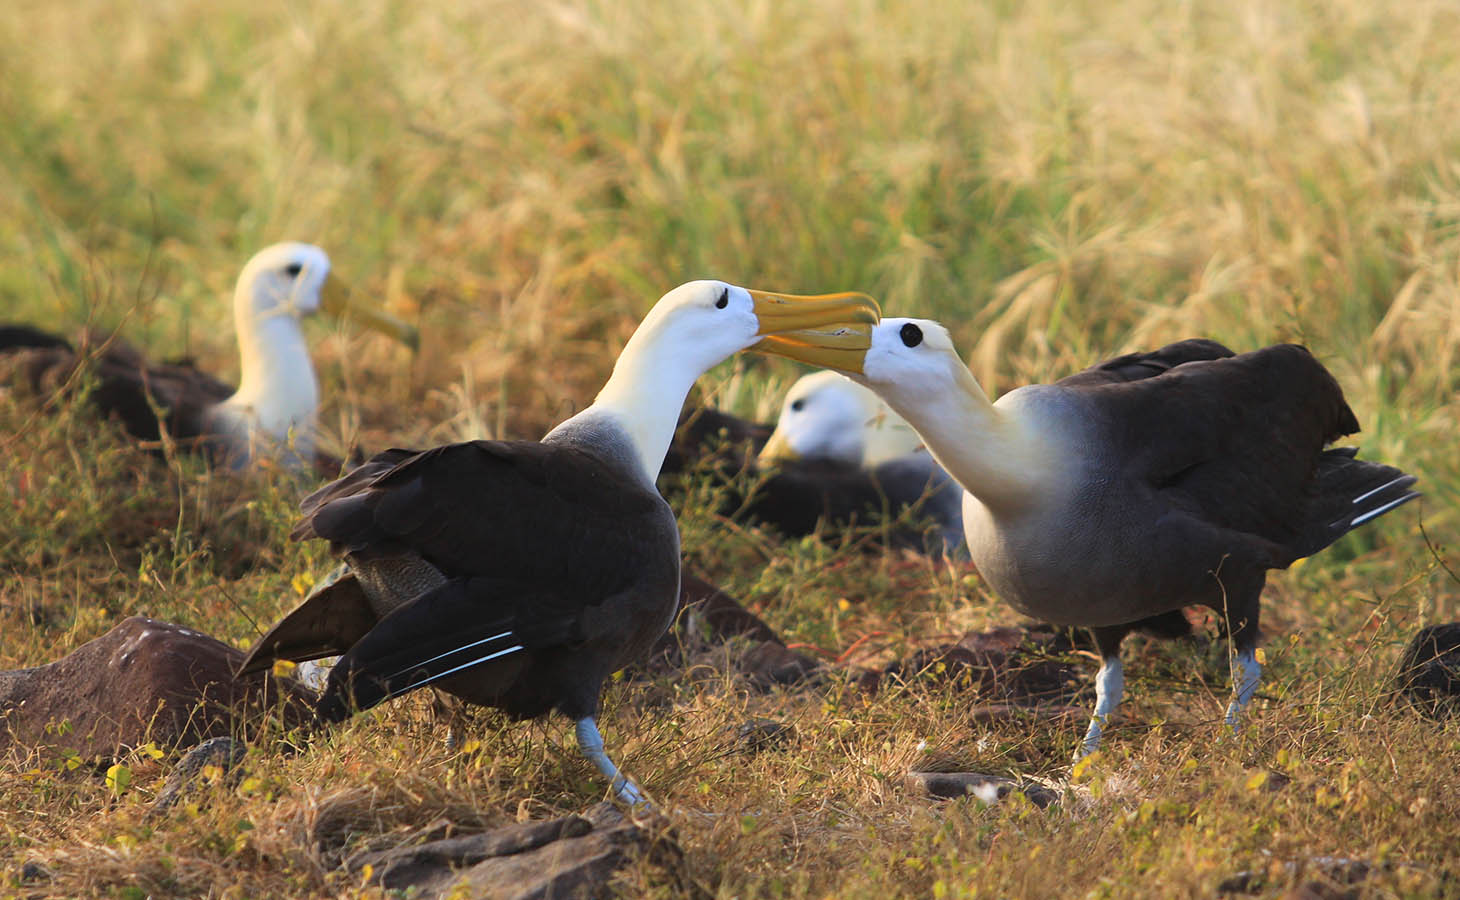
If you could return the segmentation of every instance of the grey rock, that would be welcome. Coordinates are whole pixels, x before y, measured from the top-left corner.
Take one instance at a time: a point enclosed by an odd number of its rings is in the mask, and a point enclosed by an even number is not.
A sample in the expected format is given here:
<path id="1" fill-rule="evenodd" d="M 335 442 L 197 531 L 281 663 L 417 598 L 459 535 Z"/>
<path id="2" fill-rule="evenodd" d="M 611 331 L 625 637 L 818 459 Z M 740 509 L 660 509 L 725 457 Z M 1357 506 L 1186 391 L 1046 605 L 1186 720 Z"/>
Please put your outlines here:
<path id="1" fill-rule="evenodd" d="M 737 730 L 737 747 L 741 752 L 752 753 L 785 749 L 794 741 L 797 733 L 793 725 L 769 719 L 757 718 L 743 723 Z"/>
<path id="2" fill-rule="evenodd" d="M 161 815 L 168 811 L 195 787 L 205 768 L 210 765 L 218 766 L 230 781 L 236 781 L 239 773 L 235 766 L 243 760 L 247 752 L 246 745 L 228 735 L 209 739 L 193 748 L 180 759 L 159 792 L 148 815 Z"/>
<path id="3" fill-rule="evenodd" d="M 442 838 L 415 845 L 383 850 L 369 850 L 353 854 L 345 864 L 353 872 L 362 871 L 367 865 L 373 868 L 372 882 L 388 889 L 400 889 L 415 885 L 425 885 L 449 876 L 455 870 L 476 865 L 488 859 L 531 851 L 556 841 L 588 834 L 593 828 L 593 824 L 581 816 L 565 816 L 557 819 L 516 824 L 481 833 Z"/>
<path id="4" fill-rule="evenodd" d="M 596 898 L 612 896 L 611 882 L 615 873 L 643 858 L 670 863 L 682 863 L 682 853 L 665 827 L 663 817 L 648 810 L 632 821 L 611 804 L 602 803 L 581 814 L 544 821 L 514 824 L 484 832 L 431 839 L 407 846 L 359 851 L 345 862 L 353 873 L 371 867 L 370 882 L 389 890 L 400 890 L 418 898 L 469 897 L 478 900 L 545 900 L 549 898 Z"/>

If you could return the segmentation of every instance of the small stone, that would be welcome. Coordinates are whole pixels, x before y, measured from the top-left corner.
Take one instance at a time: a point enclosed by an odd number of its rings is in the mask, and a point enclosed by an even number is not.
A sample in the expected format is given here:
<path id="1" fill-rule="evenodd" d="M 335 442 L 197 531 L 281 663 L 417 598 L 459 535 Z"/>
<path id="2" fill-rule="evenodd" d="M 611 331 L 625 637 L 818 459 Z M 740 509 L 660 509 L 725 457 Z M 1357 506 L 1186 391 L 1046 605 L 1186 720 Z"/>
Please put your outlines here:
<path id="1" fill-rule="evenodd" d="M 1394 689 L 1423 714 L 1438 719 L 1445 719 L 1460 712 L 1460 622 L 1425 627 L 1412 640 L 1402 655 Z"/>
<path id="2" fill-rule="evenodd" d="M 237 780 L 236 764 L 243 760 L 247 752 L 245 745 L 231 737 L 224 736 L 207 740 L 192 749 L 179 760 L 160 791 L 150 811 L 150 815 L 162 815 L 173 807 L 180 798 L 192 791 L 206 766 L 217 766 L 231 782 Z"/>
<path id="3" fill-rule="evenodd" d="M 22 883 L 33 883 L 52 880 L 52 873 L 45 865 L 33 860 L 28 860 L 22 866 L 19 878 Z"/>
<path id="4" fill-rule="evenodd" d="M 744 722 L 737 730 L 737 746 L 740 751 L 753 754 L 766 751 L 786 749 L 795 738 L 797 733 L 793 725 L 769 719 L 759 718 Z"/>

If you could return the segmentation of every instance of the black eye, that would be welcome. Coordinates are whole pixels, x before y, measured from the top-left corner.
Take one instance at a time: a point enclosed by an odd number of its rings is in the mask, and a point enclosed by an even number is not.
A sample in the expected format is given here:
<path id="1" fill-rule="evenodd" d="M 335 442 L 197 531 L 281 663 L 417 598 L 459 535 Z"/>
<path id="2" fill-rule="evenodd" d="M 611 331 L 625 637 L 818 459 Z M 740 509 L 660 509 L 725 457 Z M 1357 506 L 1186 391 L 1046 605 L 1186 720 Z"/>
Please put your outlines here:
<path id="1" fill-rule="evenodd" d="M 284 272 L 291 278 L 296 278 L 301 274 L 303 267 L 301 263 L 295 262 L 297 263 L 292 263 L 285 267 Z"/>
<path id="2" fill-rule="evenodd" d="M 793 411 L 800 411 L 804 408 L 805 402 L 804 398 L 798 398 L 791 403 L 790 408 Z"/>
<path id="3" fill-rule="evenodd" d="M 920 328 L 916 325 L 912 323 L 906 323 L 901 329 L 899 333 L 904 345 L 910 348 L 919 345 L 923 339 L 923 334 Z"/>
<path id="4" fill-rule="evenodd" d="M 723 288 L 715 304 L 716 308 L 723 309 L 727 307 L 728 303 L 728 288 Z"/>

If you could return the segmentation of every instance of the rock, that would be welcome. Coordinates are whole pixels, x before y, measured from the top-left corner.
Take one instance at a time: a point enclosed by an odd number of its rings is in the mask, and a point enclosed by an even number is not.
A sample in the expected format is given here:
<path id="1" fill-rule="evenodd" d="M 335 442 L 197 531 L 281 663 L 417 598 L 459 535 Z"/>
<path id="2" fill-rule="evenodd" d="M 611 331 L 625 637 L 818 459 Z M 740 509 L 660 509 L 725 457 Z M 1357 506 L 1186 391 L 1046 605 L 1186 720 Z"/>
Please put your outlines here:
<path id="1" fill-rule="evenodd" d="M 735 658 L 736 668 L 748 677 L 752 683 L 762 688 L 799 683 L 819 671 L 820 662 L 789 649 L 772 628 L 718 587 L 685 573 L 682 577 L 679 613 L 672 628 L 655 644 L 644 667 L 650 671 L 667 672 L 683 668 L 693 655 L 716 649 L 737 638 L 749 639 L 751 646 Z"/>
<path id="2" fill-rule="evenodd" d="M 54 877 L 52 871 L 36 860 L 28 860 L 23 863 L 19 877 L 20 882 L 24 884 L 32 884 L 50 880 Z"/>
<path id="3" fill-rule="evenodd" d="M 1043 808 L 1060 799 L 1060 793 L 1038 782 L 1018 781 L 1005 777 L 974 772 L 927 772 L 913 771 L 908 773 L 904 782 L 907 789 L 940 799 L 954 799 L 972 795 L 988 805 L 993 805 L 1017 790 L 1021 792 L 1038 807 Z"/>
<path id="4" fill-rule="evenodd" d="M 1375 864 L 1362 859 L 1326 856 L 1280 862 L 1274 859 L 1265 869 L 1244 871 L 1223 880 L 1217 886 L 1218 894 L 1252 894 L 1265 893 L 1277 883 L 1290 882 L 1294 885 L 1281 896 L 1286 900 L 1346 900 L 1368 895 L 1363 889 L 1363 883 L 1378 872 L 1392 873 L 1399 872 L 1442 889 L 1454 888 L 1454 880 L 1446 873 L 1432 871 L 1423 866 L 1400 861 Z"/>
<path id="5" fill-rule="evenodd" d="M 627 820 L 612 804 L 599 804 L 583 814 L 544 821 L 515 824 L 471 835 L 458 835 L 385 850 L 369 850 L 350 856 L 345 865 L 354 873 L 370 868 L 369 882 L 386 889 L 409 892 L 412 897 L 433 898 L 463 896 L 483 900 L 543 900 L 562 897 L 594 898 L 615 896 L 611 884 L 614 873 L 643 858 L 676 864 L 682 861 L 682 853 L 669 835 Z"/>
<path id="6" fill-rule="evenodd" d="M 737 667 L 754 685 L 766 689 L 777 686 L 790 686 L 814 680 L 822 666 L 817 660 L 791 650 L 779 641 L 762 641 L 740 656 L 736 663 Z"/>
<path id="7" fill-rule="evenodd" d="M 243 658 L 242 652 L 194 630 L 142 617 L 132 617 L 56 662 L 34 668 L 0 673 L 0 753 L 21 753 L 38 746 L 73 752 L 87 759 L 109 759 L 150 741 L 161 747 L 186 747 L 208 738 L 241 734 L 264 711 L 281 708 L 287 726 L 299 725 L 311 718 L 308 693 L 265 672 L 236 680 L 232 673 Z"/>
<path id="8" fill-rule="evenodd" d="M 1286 892 L 1282 895 L 1282 900 L 1357 900 L 1360 896 L 1360 890 L 1352 887 L 1343 887 L 1320 881 L 1309 881 Z"/>
<path id="9" fill-rule="evenodd" d="M 1460 711 L 1460 622 L 1425 627 L 1412 640 L 1402 655 L 1395 681 L 1395 691 L 1423 714 L 1442 720 Z"/>
<path id="10" fill-rule="evenodd" d="M 873 694 L 889 679 L 905 683 L 918 679 L 930 679 L 941 682 L 965 678 L 978 698 L 998 702 L 979 707 L 987 712 L 1001 705 L 1033 706 L 1046 703 L 1065 705 L 1078 693 L 1083 680 L 1079 667 L 1053 657 L 1074 649 L 1068 635 L 1046 628 L 999 627 L 988 631 L 967 633 L 955 644 L 920 651 L 879 671 L 868 672 L 861 677 L 860 685 Z"/>
<path id="11" fill-rule="evenodd" d="M 737 747 L 741 752 L 752 753 L 784 749 L 789 746 L 796 736 L 795 726 L 773 720 L 760 718 L 743 723 L 737 730 Z"/>
<path id="12" fill-rule="evenodd" d="M 191 791 L 207 766 L 217 766 L 232 782 L 237 780 L 236 764 L 243 760 L 247 752 L 246 745 L 232 737 L 222 736 L 207 740 L 192 749 L 179 760 L 158 794 L 150 810 L 149 815 L 161 815 L 171 809 L 177 801 Z"/>
<path id="13" fill-rule="evenodd" d="M 391 890 L 423 885 L 457 869 L 475 865 L 487 859 L 531 851 L 561 839 L 581 836 L 593 830 L 593 824 L 586 819 L 575 815 L 549 820 L 514 824 L 483 833 L 442 838 L 415 845 L 382 850 L 368 850 L 352 855 L 345 863 L 351 872 L 360 872 L 368 865 L 373 868 L 372 882 Z"/>

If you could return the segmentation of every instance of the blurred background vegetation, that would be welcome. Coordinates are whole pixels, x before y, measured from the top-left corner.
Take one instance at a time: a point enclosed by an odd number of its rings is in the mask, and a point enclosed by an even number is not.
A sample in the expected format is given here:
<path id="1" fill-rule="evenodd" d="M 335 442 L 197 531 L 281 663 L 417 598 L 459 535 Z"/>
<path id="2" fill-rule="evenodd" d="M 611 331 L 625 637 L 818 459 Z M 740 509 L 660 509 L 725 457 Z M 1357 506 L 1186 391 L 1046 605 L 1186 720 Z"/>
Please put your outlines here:
<path id="1" fill-rule="evenodd" d="M 1337 738 L 1374 700 L 1399 646 L 1419 623 L 1456 618 L 1460 592 L 1419 535 L 1419 517 L 1440 554 L 1460 542 L 1460 421 L 1460 8 L 1448 1 L 1057 0 L 903 3 L 868 0 L 361 2 L 13 0 L 0 5 L 0 314 L 66 332 L 113 327 L 156 357 L 190 355 L 224 378 L 237 376 L 228 294 L 242 262 L 265 244 L 288 239 L 319 243 L 363 296 L 424 329 L 419 356 L 348 327 L 310 324 L 325 393 L 324 426 L 371 449 L 471 436 L 534 437 L 591 399 L 638 319 L 667 288 L 702 276 L 786 291 L 867 290 L 888 312 L 943 319 L 990 393 L 1062 376 L 1111 355 L 1200 334 L 1240 349 L 1301 340 L 1336 374 L 1363 426 L 1362 452 L 1418 474 L 1427 497 L 1272 583 L 1264 623 L 1295 638 L 1275 661 L 1273 690 L 1293 705 L 1257 718 L 1265 749 L 1294 747 L 1290 775 L 1326 783 L 1325 758 L 1364 758 L 1366 738 Z M 306 586 L 290 580 L 326 566 L 323 549 L 284 543 L 298 486 L 260 479 L 242 486 L 176 459 L 163 480 L 76 413 L 48 419 L 2 402 L 3 480 L 15 507 L 0 525 L 5 666 L 41 663 L 135 611 L 172 617 L 242 643 Z M 1121 814 L 1036 827 L 995 847 L 982 818 L 945 825 L 891 801 L 868 767 L 897 771 L 948 705 L 846 712 L 798 712 L 809 741 L 839 753 L 817 763 L 847 785 L 833 823 L 816 818 L 817 777 L 659 759 L 684 735 L 649 734 L 629 746 L 629 769 L 667 792 L 686 771 L 698 773 L 701 802 L 785 804 L 805 833 L 795 852 L 872 854 L 849 892 L 877 896 L 971 884 L 970 867 L 987 861 L 994 893 L 1040 895 L 1036 873 L 1067 878 L 1083 892 L 1150 893 L 1140 865 L 1177 884 L 1204 884 L 1203 828 L 1244 849 L 1266 807 L 1246 789 L 1250 758 L 1182 789 L 1221 798 L 1207 820 L 1178 818 L 1186 850 L 1112 837 Z M 703 508 L 681 513 L 690 564 L 757 605 L 785 634 L 840 651 L 868 632 L 930 635 L 1014 618 L 967 573 L 885 560 L 869 563 L 813 541 L 782 548 L 726 530 Z M 816 893 L 839 884 L 835 867 L 784 879 L 782 830 L 749 831 L 732 816 L 691 849 L 730 891 Z M 1443 832 L 1408 832 L 1374 809 L 1337 824 L 1289 808 L 1280 818 L 1293 846 L 1338 850 L 1399 833 L 1422 859 L 1440 860 Z M 795 373 L 782 361 L 736 358 L 701 382 L 707 401 L 767 418 Z M 1062 767 L 1075 731 L 973 747 L 964 723 L 946 741 L 1005 767 Z M 1152 774 L 1200 741 L 1135 738 Z M 508 778 L 507 793 L 550 794 L 569 757 L 525 788 Z M 1437 765 L 1456 747 L 1411 736 L 1408 750 Z M 766 780 L 811 779 L 807 794 L 766 799 Z M 900 850 L 846 831 L 846 821 L 906 838 Z M 982 849 L 931 863 L 947 832 Z M 586 779 L 547 801 L 570 810 L 594 790 Z M 1205 698 L 1215 719 L 1225 692 L 1220 676 Z M 1026 865 L 1053 842 L 1065 862 Z M 702 707 L 701 737 L 724 723 Z M 37 824 L 23 817 L 0 825 L 17 835 Z M 285 890 L 262 874 L 251 891 Z"/>

